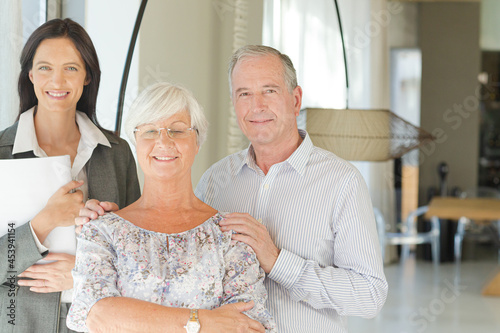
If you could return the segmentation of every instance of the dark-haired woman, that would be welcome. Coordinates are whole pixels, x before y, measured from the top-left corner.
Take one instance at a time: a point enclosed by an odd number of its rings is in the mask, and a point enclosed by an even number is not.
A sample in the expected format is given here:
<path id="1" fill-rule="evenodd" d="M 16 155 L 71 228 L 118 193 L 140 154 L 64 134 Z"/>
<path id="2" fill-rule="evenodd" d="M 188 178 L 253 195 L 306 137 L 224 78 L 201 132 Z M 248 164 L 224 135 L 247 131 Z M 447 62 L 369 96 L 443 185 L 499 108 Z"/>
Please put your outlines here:
<path id="1" fill-rule="evenodd" d="M 0 159 L 25 158 L 65 155 L 69 155 L 71 160 L 71 175 L 75 180 L 60 188 L 49 200 L 46 206 L 31 221 L 20 226 L 15 230 L 16 252 L 16 269 L 20 277 L 14 294 L 6 283 L 8 277 L 7 260 L 0 261 L 0 293 L 1 297 L 0 332 L 71 332 L 65 325 L 66 314 L 71 302 L 71 290 L 73 283 L 71 273 L 75 260 L 73 255 L 62 253 L 53 253 L 42 244 L 48 235 L 55 227 L 75 225 L 75 219 L 87 198 L 97 198 L 118 203 L 123 208 L 138 199 L 140 193 L 134 160 L 129 147 L 125 141 L 101 129 L 96 120 L 96 102 L 100 79 L 100 70 L 97 55 L 89 36 L 80 25 L 69 19 L 46 22 L 32 33 L 23 49 L 21 57 L 21 71 L 18 84 L 20 99 L 19 119 L 15 124 L 0 133 Z M 0 253 L 7 253 L 7 236 L 0 238 Z M 8 305 L 15 301 L 15 313 L 10 322 Z M 43 258 L 52 262 L 41 265 L 36 262 Z"/>

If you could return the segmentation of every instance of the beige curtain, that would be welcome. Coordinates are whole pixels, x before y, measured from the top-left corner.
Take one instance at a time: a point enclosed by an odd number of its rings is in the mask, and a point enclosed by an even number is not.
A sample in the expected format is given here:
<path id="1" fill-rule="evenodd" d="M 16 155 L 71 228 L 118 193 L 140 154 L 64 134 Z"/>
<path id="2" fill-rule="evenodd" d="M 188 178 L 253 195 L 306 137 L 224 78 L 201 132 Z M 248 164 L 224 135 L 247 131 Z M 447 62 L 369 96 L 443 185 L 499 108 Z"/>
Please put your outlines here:
<path id="1" fill-rule="evenodd" d="M 248 36 L 248 0 L 234 0 L 234 14 L 233 37 L 233 43 L 232 48 L 233 53 L 240 48 L 247 44 Z M 247 139 L 241 131 L 238 125 L 232 102 L 229 102 L 228 128 L 227 155 L 235 153 L 247 147 L 249 143 Z"/>
<path id="2" fill-rule="evenodd" d="M 388 39 L 387 25 L 379 23 L 377 26 L 380 32 L 371 36 L 370 49 L 370 88 L 371 92 L 370 97 L 370 103 L 372 107 L 376 107 L 390 109 L 390 78 L 389 63 L 390 53 Z M 395 226 L 395 203 L 394 180 L 394 165 L 393 161 L 370 163 L 370 181 L 369 186 L 371 193 L 373 206 L 379 208 L 389 225 Z M 374 18 L 381 13 L 387 12 L 387 0 L 371 0 L 371 12 Z"/>
<path id="3" fill-rule="evenodd" d="M 17 115 L 19 106 L 19 102 L 17 90 L 17 81 L 20 70 L 19 59 L 23 39 L 22 32 L 22 1 L 0 1 L 0 8 L 0 75 L 0 131 L 13 123 Z"/>

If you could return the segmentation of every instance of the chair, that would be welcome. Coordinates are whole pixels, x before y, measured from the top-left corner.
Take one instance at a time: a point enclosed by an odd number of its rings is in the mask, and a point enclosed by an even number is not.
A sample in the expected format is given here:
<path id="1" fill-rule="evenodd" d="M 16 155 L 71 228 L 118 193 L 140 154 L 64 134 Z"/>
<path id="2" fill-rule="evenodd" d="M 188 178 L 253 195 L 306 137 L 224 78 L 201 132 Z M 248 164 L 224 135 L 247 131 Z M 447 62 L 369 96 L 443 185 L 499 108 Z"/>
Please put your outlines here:
<path id="1" fill-rule="evenodd" d="M 470 219 L 466 218 L 462 218 L 458 220 L 457 230 L 454 237 L 454 254 L 456 263 L 460 263 L 462 255 L 462 246 L 463 240 L 465 236 L 467 227 L 472 228 L 474 227 L 474 223 L 472 223 Z M 461 193 L 460 198 L 495 198 L 500 199 L 500 191 L 494 188 L 486 187 L 479 187 L 474 190 L 468 190 Z M 498 235 L 498 239 L 495 239 L 494 240 L 498 247 L 498 240 L 500 237 L 500 220 L 492 222 L 492 225 L 496 225 L 496 231 Z M 498 253 L 498 260 L 500 264 L 500 247 Z M 476 224 L 476 228 L 480 228 L 482 227 Z"/>
<path id="2" fill-rule="evenodd" d="M 429 206 L 422 206 L 409 213 L 405 224 L 401 227 L 402 231 L 400 232 L 386 232 L 386 224 L 383 216 L 379 209 L 374 208 L 374 213 L 377 225 L 377 229 L 379 234 L 379 238 L 382 251 L 382 256 L 384 259 L 385 251 L 385 247 L 388 245 L 402 245 L 401 261 L 405 260 L 409 257 L 410 251 L 410 245 L 415 245 L 427 243 L 431 243 L 433 261 L 435 265 L 438 265 L 440 261 L 440 224 L 439 219 L 435 217 L 431 218 L 431 230 L 428 232 L 416 232 L 416 226 L 417 218 L 427 212 Z"/>

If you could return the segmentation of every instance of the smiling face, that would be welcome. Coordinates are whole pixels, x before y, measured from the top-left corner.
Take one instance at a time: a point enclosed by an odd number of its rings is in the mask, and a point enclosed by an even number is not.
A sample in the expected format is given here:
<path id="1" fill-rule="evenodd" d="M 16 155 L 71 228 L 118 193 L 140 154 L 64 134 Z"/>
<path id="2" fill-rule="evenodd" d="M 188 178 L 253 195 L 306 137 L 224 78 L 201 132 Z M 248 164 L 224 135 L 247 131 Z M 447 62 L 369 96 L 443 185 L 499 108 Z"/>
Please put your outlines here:
<path id="1" fill-rule="evenodd" d="M 190 177 L 192 164 L 199 149 L 197 142 L 196 131 L 190 131 L 187 137 L 172 139 L 168 135 L 166 130 L 162 130 L 160 136 L 155 139 L 145 139 L 141 137 L 140 131 L 135 133 L 136 139 L 136 147 L 138 162 L 145 175 L 145 179 L 169 179 L 173 177 Z M 149 125 L 153 125 L 157 128 L 186 129 L 191 127 L 191 120 L 188 111 L 181 111 L 166 119 L 161 120 L 152 124 L 145 124 L 138 126 L 139 130 L 146 128 Z"/>
<path id="2" fill-rule="evenodd" d="M 288 91 L 285 81 L 282 64 L 276 55 L 267 55 L 242 58 L 235 66 L 231 77 L 232 99 L 239 125 L 242 131 L 256 149 L 265 146 L 281 147 L 296 143 L 298 134 L 296 118 L 300 111 L 302 92 L 298 85 L 292 92 Z"/>
<path id="3" fill-rule="evenodd" d="M 66 38 L 56 38 L 54 39 L 46 39 L 40 43 L 33 59 L 33 66 L 29 73 L 29 78 L 33 84 L 35 93 L 38 100 L 38 111 L 75 111 L 77 103 L 82 95 L 83 89 L 86 84 L 86 71 L 85 64 L 80 54 L 70 39 Z"/>

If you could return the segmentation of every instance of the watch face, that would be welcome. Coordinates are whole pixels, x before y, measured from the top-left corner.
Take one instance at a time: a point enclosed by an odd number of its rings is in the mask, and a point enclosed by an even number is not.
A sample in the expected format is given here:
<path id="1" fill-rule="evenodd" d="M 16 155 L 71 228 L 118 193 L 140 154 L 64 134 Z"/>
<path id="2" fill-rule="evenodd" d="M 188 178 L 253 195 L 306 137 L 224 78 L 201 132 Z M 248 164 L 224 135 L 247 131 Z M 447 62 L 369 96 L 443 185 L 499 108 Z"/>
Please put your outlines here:
<path id="1" fill-rule="evenodd" d="M 189 321 L 186 325 L 185 327 L 188 333 L 198 333 L 200 328 L 200 324 L 198 322 L 194 321 Z"/>

